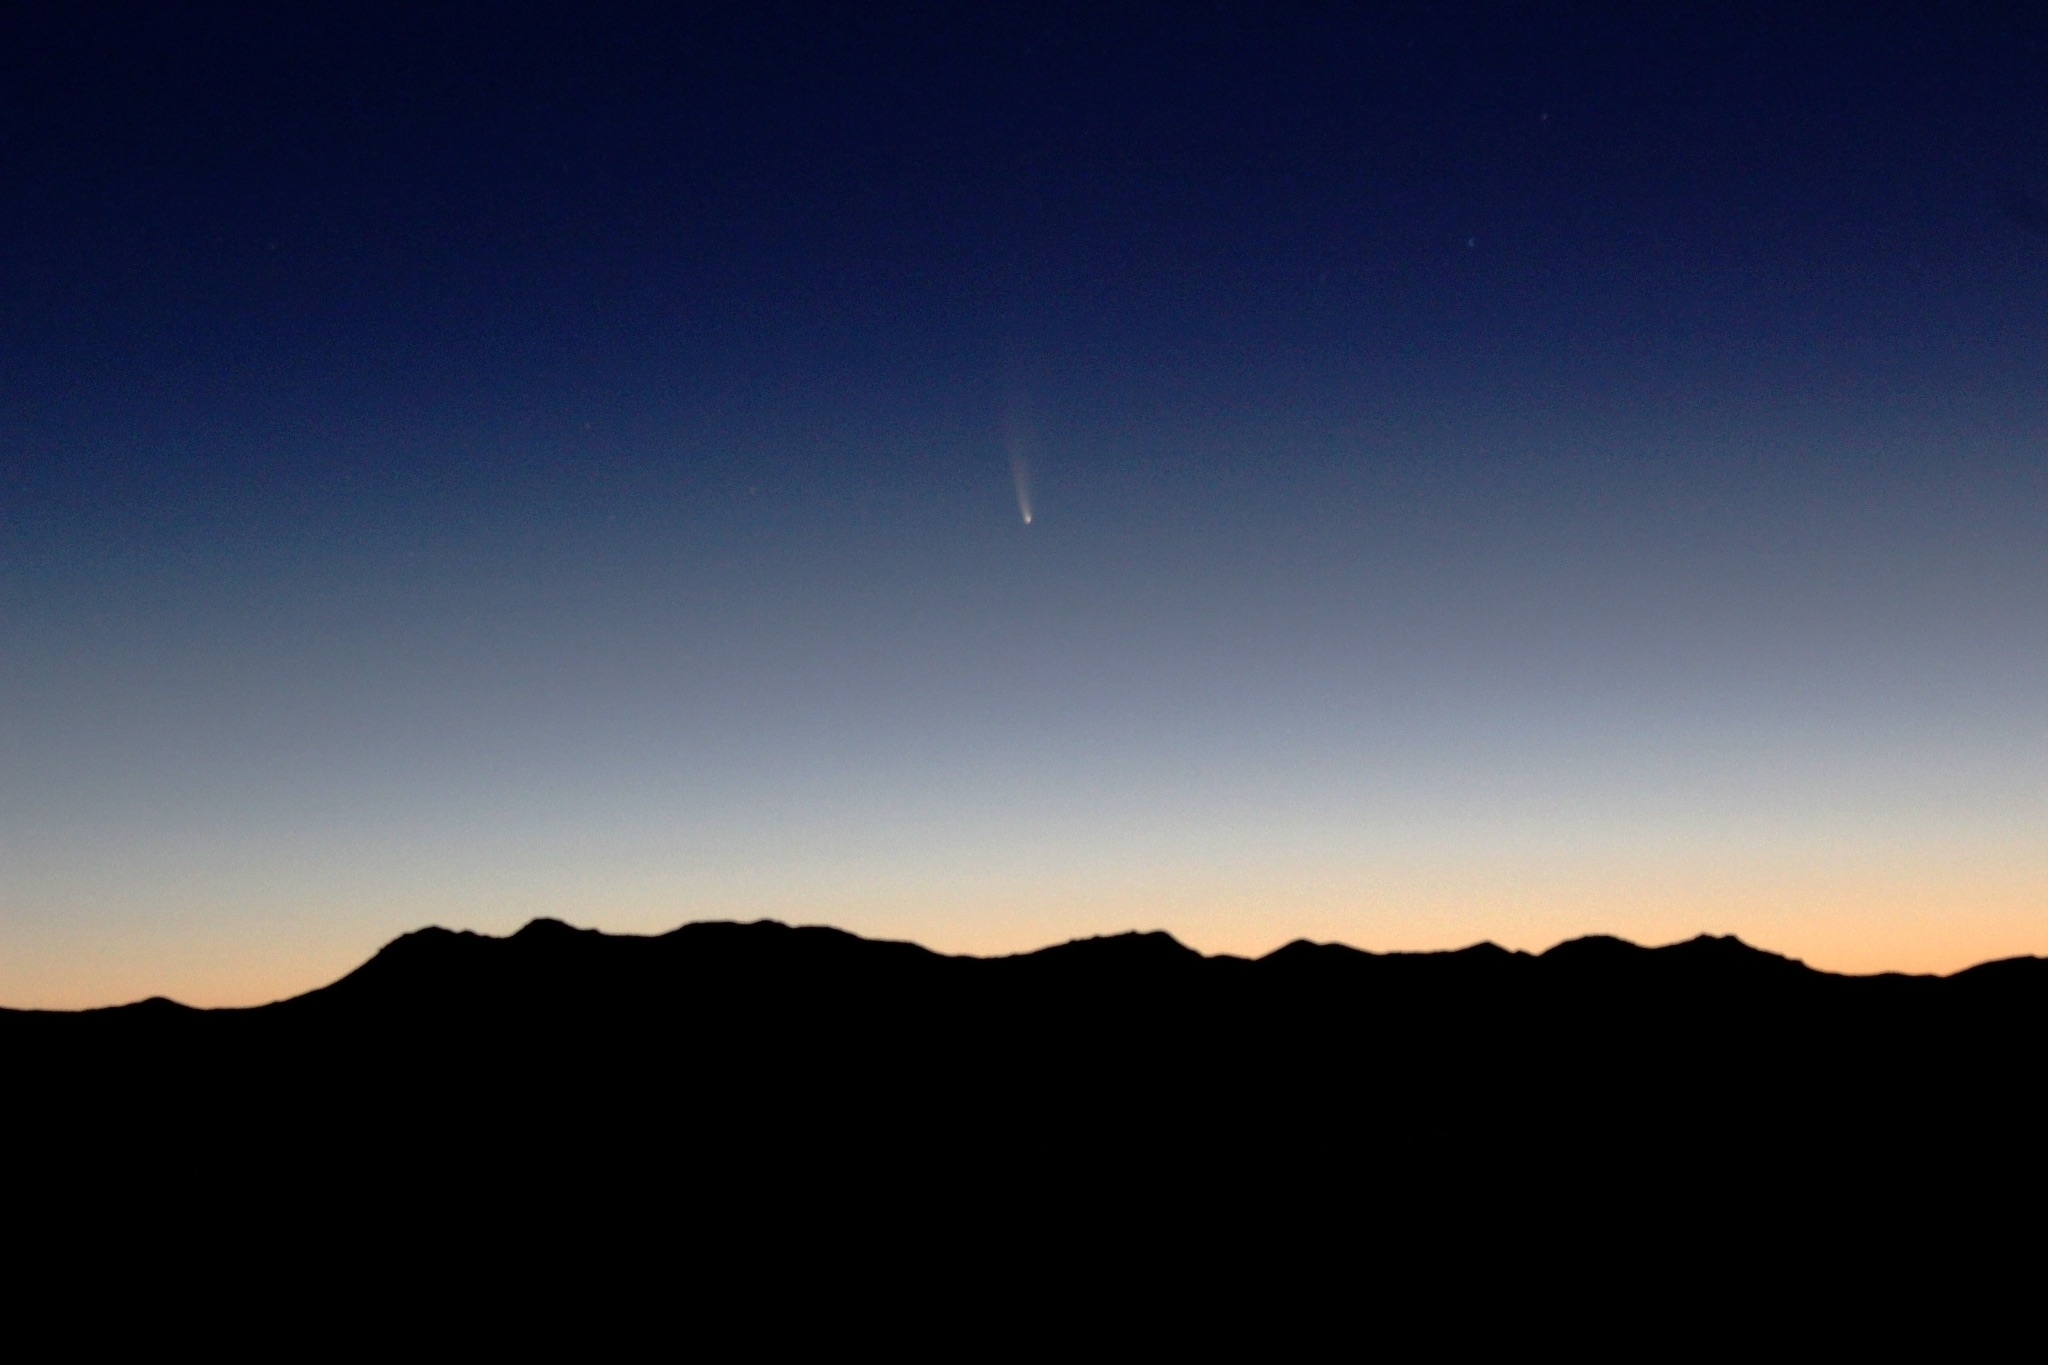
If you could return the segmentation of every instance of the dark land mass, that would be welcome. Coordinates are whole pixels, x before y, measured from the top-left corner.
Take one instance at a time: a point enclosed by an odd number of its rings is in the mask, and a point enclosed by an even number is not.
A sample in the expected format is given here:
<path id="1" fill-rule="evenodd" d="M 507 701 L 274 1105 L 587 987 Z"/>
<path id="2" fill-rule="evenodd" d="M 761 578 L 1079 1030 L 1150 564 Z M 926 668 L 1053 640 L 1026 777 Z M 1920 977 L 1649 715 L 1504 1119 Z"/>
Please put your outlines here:
<path id="1" fill-rule="evenodd" d="M 81 1012 L 0 1011 L 0 1039 L 19 1089 L 66 1097 L 76 1113 L 135 1103 L 163 1113 L 319 1102 L 361 1117 L 400 1113 L 439 1123 L 520 1106 L 611 1121 L 683 1123 L 699 1133 L 759 1127 L 762 1141 L 859 1141 L 839 1126 L 911 1126 L 955 1144 L 1014 1144 L 1022 1128 L 1063 1149 L 1069 1133 L 1176 1123 L 1188 1139 L 1275 1124 L 1320 1137 L 1362 1126 L 1386 1142 L 1410 1131 L 1439 1140 L 1445 1114 L 1485 1129 L 1598 1115 L 1655 1143 L 1658 1124 L 1730 1130 L 1835 1111 L 1916 1127 L 2033 1091 L 2048 1029 L 2048 959 L 1991 962 L 1948 977 L 1831 975 L 1725 937 L 1648 949 L 1605 936 L 1573 940 L 1536 956 L 1484 944 L 1454 952 L 1380 954 L 1297 941 L 1259 960 L 1201 956 L 1162 932 L 1097 938 L 1004 958 L 947 957 L 910 944 L 772 923 L 696 923 L 656 937 L 613 936 L 542 919 L 503 939 L 431 928 L 400 937 L 343 980 L 301 996 L 254 1009 L 194 1010 L 166 1000 Z"/>
<path id="2" fill-rule="evenodd" d="M 32 1186 L 217 1219 L 227 1207 L 259 1229 L 310 1217 L 480 1228 L 551 1227 L 550 1247 L 620 1244 L 620 1223 L 722 1248 L 730 1263 L 787 1269 L 790 1257 L 846 1267 L 911 1227 L 932 1248 L 1062 1245 L 1063 1266 L 1169 1254 L 1176 1244 L 1242 1260 L 1254 1244 L 1288 1256 L 1362 1237 L 1405 1258 L 1490 1256 L 1535 1269 L 1598 1231 L 1611 1275 L 1640 1248 L 1723 1247 L 1787 1271 L 1821 1233 L 1886 1248 L 1946 1210 L 2034 1225 L 2048 959 L 1996 961 L 1947 977 L 1833 975 L 1723 937 L 1648 949 L 1610 938 L 1581 938 L 1536 956 L 1483 945 L 1453 952 L 1385 955 L 1299 941 L 1258 960 L 1200 956 L 1161 932 L 1097 938 L 1008 958 L 963 959 L 823 928 L 706 922 L 656 937 L 611 936 L 542 919 L 504 940 L 431 928 L 402 937 L 336 984 L 259 1009 L 201 1011 L 163 1000 L 79 1013 L 0 1011 L 12 1155 Z"/>
<path id="3" fill-rule="evenodd" d="M 431 928 L 403 936 L 335 984 L 261 1008 L 200 1010 L 162 999 L 82 1012 L 0 1010 L 0 1040 L 23 1078 L 58 1084 L 91 1072 L 199 1076 L 261 1063 L 280 1087 L 322 1074 L 424 1080 L 502 1075 L 575 1084 L 653 1065 L 673 1083 L 783 1077 L 792 1093 L 885 1086 L 907 1103 L 920 1094 L 1027 1086 L 1259 1085 L 1321 1077 L 1319 1088 L 1464 1077 L 1629 1088 L 1663 1075 L 1675 1086 L 1762 1080 L 1807 1086 L 1936 1084 L 2034 1057 L 2048 1031 L 2048 958 L 1993 961 L 1947 977 L 1829 974 L 1726 936 L 1648 949 L 1611 937 L 1580 938 L 1535 955 L 1484 944 L 1453 952 L 1380 954 L 1299 940 L 1261 959 L 1201 955 L 1161 932 L 1098 937 L 1004 958 L 948 957 L 911 944 L 775 923 L 696 923 L 659 936 L 619 936 L 538 919 L 507 939 Z"/>

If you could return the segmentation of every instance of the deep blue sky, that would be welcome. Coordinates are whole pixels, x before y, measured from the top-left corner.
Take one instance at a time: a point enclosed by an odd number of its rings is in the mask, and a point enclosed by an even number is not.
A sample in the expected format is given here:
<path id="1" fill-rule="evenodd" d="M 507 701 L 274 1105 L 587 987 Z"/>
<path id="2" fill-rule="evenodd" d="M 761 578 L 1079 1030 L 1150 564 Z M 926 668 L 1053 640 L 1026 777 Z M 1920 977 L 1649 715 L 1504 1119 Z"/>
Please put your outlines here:
<path id="1" fill-rule="evenodd" d="M 0 31 L 0 1001 L 251 1000 L 316 984 L 420 922 L 502 930 L 538 912 L 619 929 L 768 914 L 986 952 L 1136 925 L 1243 952 L 1306 934 L 1383 947 L 1731 930 L 1829 966 L 1930 968 L 2048 947 L 2048 580 L 2048 238 L 2027 221 L 2048 186 L 2048 20 L 2015 7 L 1440 5 L 372 7 L 17 8 Z M 1035 519 L 1019 518 L 1011 455 L 1028 466 Z"/>

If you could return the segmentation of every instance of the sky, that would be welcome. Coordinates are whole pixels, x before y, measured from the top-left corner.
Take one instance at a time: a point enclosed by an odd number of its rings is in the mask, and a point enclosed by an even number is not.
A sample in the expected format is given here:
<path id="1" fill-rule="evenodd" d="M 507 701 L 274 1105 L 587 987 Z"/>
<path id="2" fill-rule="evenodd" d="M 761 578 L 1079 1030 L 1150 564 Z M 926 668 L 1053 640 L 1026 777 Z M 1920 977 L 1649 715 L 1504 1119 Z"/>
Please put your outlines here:
<path id="1" fill-rule="evenodd" d="M 165 994 L 197 1005 L 252 1004 L 322 985 L 423 924 L 505 933 L 540 915 L 625 933 L 764 916 L 983 954 L 1158 927 L 1207 952 L 1262 953 L 1300 936 L 1383 950 L 1727 933 L 1836 971 L 1943 971 L 2048 947 L 2048 17 L 2014 6 L 1117 4 L 805 5 L 32 5 L 0 17 L 0 1005 L 74 1008 Z"/>

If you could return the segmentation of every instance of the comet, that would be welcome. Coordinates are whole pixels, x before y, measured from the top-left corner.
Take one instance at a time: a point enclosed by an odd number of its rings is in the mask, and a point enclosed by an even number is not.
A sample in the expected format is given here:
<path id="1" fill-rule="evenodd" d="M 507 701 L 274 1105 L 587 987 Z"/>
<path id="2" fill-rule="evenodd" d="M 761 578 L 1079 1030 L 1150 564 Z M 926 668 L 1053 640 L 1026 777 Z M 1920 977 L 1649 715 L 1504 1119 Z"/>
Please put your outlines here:
<path id="1" fill-rule="evenodd" d="M 1027 526 L 1032 524 L 1034 514 L 1033 509 L 1029 466 L 1025 451 L 1025 442 L 1020 423 L 1014 418 L 1007 424 L 1006 441 L 1018 508 L 1023 524 Z"/>
<path id="2" fill-rule="evenodd" d="M 1028 465 L 1021 451 L 1013 450 L 1011 454 L 1011 466 L 1019 510 L 1024 525 L 1030 525 L 1033 520 L 1033 514 Z"/>

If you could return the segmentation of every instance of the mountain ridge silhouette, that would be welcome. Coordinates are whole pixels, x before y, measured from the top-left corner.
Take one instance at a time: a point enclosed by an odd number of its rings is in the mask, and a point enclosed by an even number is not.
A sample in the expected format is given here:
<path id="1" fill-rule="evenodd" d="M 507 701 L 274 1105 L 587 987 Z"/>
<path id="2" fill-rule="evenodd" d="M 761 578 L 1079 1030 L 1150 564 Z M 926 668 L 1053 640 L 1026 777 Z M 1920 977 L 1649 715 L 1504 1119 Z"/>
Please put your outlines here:
<path id="1" fill-rule="evenodd" d="M 23 1017 L 155 1018 L 166 1012 L 249 1015 L 389 989 L 401 973 L 478 969 L 491 953 L 552 954 L 562 971 L 590 970 L 594 953 L 675 954 L 693 947 L 759 966 L 762 953 L 777 952 L 784 969 L 815 970 L 828 961 L 850 969 L 905 968 L 910 962 L 931 970 L 1059 971 L 1090 976 L 1160 970 L 1229 971 L 1247 967 L 1269 971 L 1323 970 L 1337 964 L 1350 971 L 1478 972 L 1516 970 L 1610 979 L 1632 972 L 1666 982 L 1686 976 L 1704 984 L 1715 973 L 1724 987 L 1743 981 L 1871 983 L 2020 981 L 2036 974 L 2048 983 L 2048 959 L 2026 955 L 1988 961 L 1948 974 L 1901 973 L 1849 974 L 1813 968 L 1801 960 L 1751 945 L 1736 935 L 1701 935 L 1652 947 L 1603 933 L 1567 939 L 1539 953 L 1506 949 L 1488 940 L 1457 949 L 1377 952 L 1338 942 L 1295 939 L 1258 958 L 1200 953 L 1160 930 L 1095 935 L 1018 953 L 989 956 L 943 954 L 911 942 L 865 938 L 837 928 L 776 921 L 695 921 L 655 935 L 612 934 L 540 916 L 504 937 L 432 925 L 400 935 L 338 980 L 295 996 L 255 1006 L 195 1007 L 164 997 L 78 1010 L 0 1008 L 0 1022 Z M 530 973 L 538 964 L 528 955 L 518 964 Z"/>
<path id="2" fill-rule="evenodd" d="M 502 938 L 433 926 L 400 936 L 334 983 L 249 1009 L 193 1009 L 162 999 L 81 1012 L 0 1011 L 0 1034 L 22 1089 L 83 1115 L 124 1090 L 163 1109 L 236 1110 L 267 1096 L 281 1105 L 323 1105 L 338 1088 L 364 1113 L 434 1113 L 446 1125 L 541 1092 L 597 1115 L 683 1101 L 647 1099 L 649 1079 L 685 1072 L 716 1107 L 813 1124 L 834 1111 L 872 1108 L 897 1125 L 920 1113 L 1028 1104 L 1081 1121 L 1143 1125 L 1205 1093 L 1302 1122 L 1326 1104 L 1388 1103 L 1403 1109 L 1556 1112 L 1575 1125 L 1598 1113 L 1681 1108 L 1765 1117 L 1896 1108 L 1896 1096 L 1959 1092 L 1996 1104 L 2048 1040 L 2048 960 L 2016 957 L 1945 976 L 1837 975 L 1722 935 L 1648 948 L 1606 935 L 1574 939 L 1535 954 L 1483 943 L 1445 952 L 1381 953 L 1298 939 L 1258 959 L 1198 953 L 1162 931 L 1108 934 L 1000 957 L 956 956 L 822 926 L 706 920 L 656 935 L 612 935 L 541 918 Z"/>
<path id="3" fill-rule="evenodd" d="M 641 1247 L 680 1247 L 742 1297 L 766 1285 L 885 1280 L 897 1255 L 962 1295 L 990 1292 L 984 1265 L 1058 1284 L 1120 1285 L 1144 1265 L 1278 1274 L 1341 1301 L 1358 1254 L 1410 1268 L 1491 1262 L 1505 1279 L 1570 1271 L 1591 1244 L 1624 1274 L 1672 1263 L 1775 1266 L 1781 1283 L 1805 1283 L 1817 1236 L 1849 1257 L 1899 1245 L 1902 1208 L 1950 1219 L 1929 1244 L 1952 1245 L 2015 1204 L 2038 1161 L 2038 1061 L 2048 1040 L 2048 960 L 2011 958 L 1947 976 L 1835 975 L 1723 935 L 1650 948 L 1596 935 L 1533 954 L 1484 943 L 1439 953 L 1384 953 L 1298 939 L 1258 959 L 1200 954 L 1161 932 L 1100 936 L 999 958 L 958 957 L 824 927 L 706 921 L 654 936 L 611 935 L 540 919 L 503 938 L 432 927 L 401 936 L 334 983 L 263 1007 L 201 1011 L 159 998 L 83 1012 L 0 1011 L 9 1103 L 0 1149 L 54 1239 L 143 1223 L 214 1230 L 257 1250 L 315 1239 L 367 1267 L 406 1263 L 414 1283 L 439 1283 L 449 1245 L 486 1260 L 518 1247 L 507 1284 L 600 1262 L 658 1299 Z"/>

